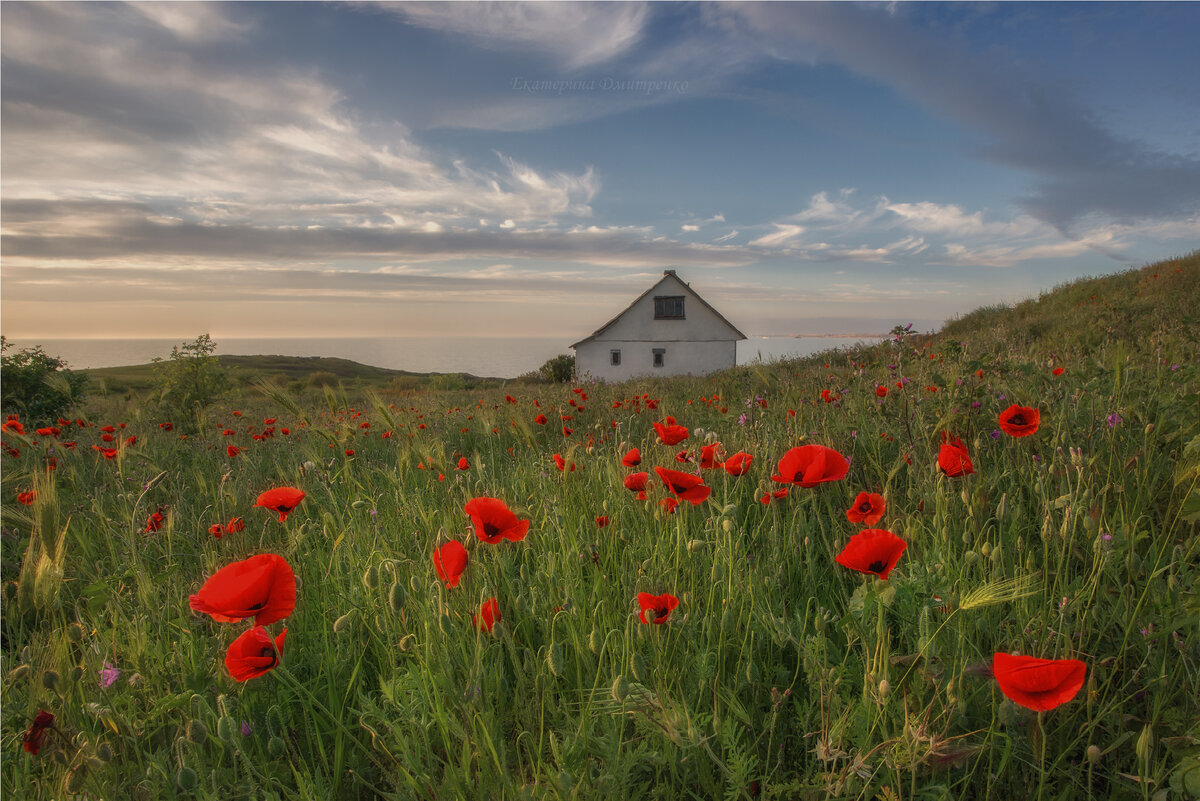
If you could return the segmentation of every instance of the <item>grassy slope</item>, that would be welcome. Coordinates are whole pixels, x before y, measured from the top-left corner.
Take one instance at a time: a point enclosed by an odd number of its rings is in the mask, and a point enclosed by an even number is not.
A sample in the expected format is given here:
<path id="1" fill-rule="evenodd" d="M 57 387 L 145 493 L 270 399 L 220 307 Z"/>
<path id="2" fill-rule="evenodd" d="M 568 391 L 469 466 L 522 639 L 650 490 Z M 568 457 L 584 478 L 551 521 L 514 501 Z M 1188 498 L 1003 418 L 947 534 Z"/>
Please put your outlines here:
<path id="1" fill-rule="evenodd" d="M 331 396 L 326 410 L 251 392 L 212 412 L 207 434 L 180 442 L 135 403 L 103 398 L 89 413 L 97 423 L 124 421 L 143 441 L 114 464 L 88 451 L 97 429 L 84 429 L 56 475 L 58 506 L 15 507 L 38 449 L 5 464 L 5 670 L 3 717 L 5 796 L 57 798 L 67 769 L 20 753 L 19 734 L 39 708 L 53 709 L 90 756 L 106 741 L 115 757 L 90 768 L 89 788 L 112 797 L 186 797 L 177 784 L 194 770 L 199 798 L 373 798 L 376 786 L 403 798 L 735 798 L 758 790 L 763 798 L 1145 798 L 1177 781 L 1198 751 L 1200 532 L 1185 516 L 1200 471 L 1196 309 L 1200 307 L 1200 255 L 1092 282 L 1077 282 L 1010 310 L 983 309 L 928 337 L 690 378 L 587 387 L 586 412 L 567 405 L 583 396 L 565 387 L 389 392 L 380 404 Z M 278 674 L 233 685 L 219 664 L 236 631 L 188 613 L 183 599 L 221 564 L 268 550 L 286 555 L 302 582 Z M 617 456 L 637 444 L 649 464 L 677 466 L 649 425 L 668 414 L 719 437 L 728 451 L 749 450 L 757 461 L 743 478 L 706 472 L 714 498 L 667 517 L 623 491 Z M 1076 699 L 1040 718 L 1006 701 L 985 673 L 994 650 L 1085 660 L 1089 679 Z M 854 530 L 843 514 L 861 489 L 885 494 L 889 512 L 880 525 L 903 535 L 910 546 L 887 586 L 835 566 L 831 558 Z M 758 501 L 783 450 L 810 441 L 835 447 L 852 459 L 849 477 L 765 506 Z M 72 519 L 62 587 L 48 565 L 24 602 L 13 583 L 34 518 Z M 461 504 L 479 494 L 503 498 L 533 524 L 525 542 L 483 546 L 467 530 Z M 472 558 L 462 586 L 448 591 L 433 576 L 428 554 L 451 537 L 467 544 Z M 295 482 L 310 494 L 284 525 L 251 503 L 263 487 Z M 933 467 L 944 429 L 966 441 L 978 473 L 949 480 Z M 1042 409 L 1041 430 L 1025 440 L 994 434 L 997 414 L 1015 400 Z M 663 628 L 640 625 L 632 599 L 641 592 L 678 594 L 677 616 Z M 470 617 L 488 596 L 497 596 L 504 622 L 494 638 L 475 634 Z M 216 541 L 204 534 L 209 523 L 244 515 L 247 531 Z M 250 441 L 266 415 L 292 427 L 293 436 Z M 106 659 L 125 671 L 113 690 L 99 691 L 94 678 Z M 140 532 L 148 512 L 168 509 L 168 527 L 153 536 Z M 1031 595 L 1007 594 L 996 582 L 1025 580 Z M 549 457 L 560 451 L 579 471 L 559 474 Z M 573 434 L 563 437 L 556 414 L 572 414 Z M 248 449 L 231 461 L 222 450 L 230 440 Z M 555 420 L 543 429 L 530 422 L 539 409 Z M 238 720 L 252 722 L 253 736 L 238 735 Z"/>

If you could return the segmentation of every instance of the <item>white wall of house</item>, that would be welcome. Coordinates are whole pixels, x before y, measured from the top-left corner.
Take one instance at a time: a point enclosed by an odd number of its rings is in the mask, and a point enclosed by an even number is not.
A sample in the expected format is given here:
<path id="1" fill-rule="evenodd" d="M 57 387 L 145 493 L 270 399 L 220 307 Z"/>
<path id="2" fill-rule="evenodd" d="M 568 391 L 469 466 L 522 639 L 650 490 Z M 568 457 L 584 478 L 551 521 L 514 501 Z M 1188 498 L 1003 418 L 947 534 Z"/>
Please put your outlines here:
<path id="1" fill-rule="evenodd" d="M 687 284 L 670 271 L 659 283 L 601 330 L 574 346 L 576 353 L 576 373 L 578 377 L 617 381 L 644 376 L 701 375 L 732 367 L 736 364 L 736 342 L 742 337 L 732 326 L 704 303 Z M 682 319 L 656 319 L 656 298 L 682 297 Z M 619 364 L 613 364 L 613 351 L 620 351 Z M 661 364 L 655 364 L 655 350 L 661 351 Z"/>

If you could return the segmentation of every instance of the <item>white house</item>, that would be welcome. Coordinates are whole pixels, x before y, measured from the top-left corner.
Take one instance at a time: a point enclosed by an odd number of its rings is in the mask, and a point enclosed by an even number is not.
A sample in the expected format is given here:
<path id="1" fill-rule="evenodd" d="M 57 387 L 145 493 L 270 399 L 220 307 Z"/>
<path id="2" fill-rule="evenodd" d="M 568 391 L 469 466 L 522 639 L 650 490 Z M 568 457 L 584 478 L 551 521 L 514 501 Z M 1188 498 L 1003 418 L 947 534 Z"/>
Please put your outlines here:
<path id="1" fill-rule="evenodd" d="M 664 277 L 635 300 L 631 305 L 588 337 L 572 345 L 576 355 L 576 376 L 618 381 L 641 376 L 701 375 L 735 366 L 736 342 L 747 338 L 670 269 L 664 271 Z"/>

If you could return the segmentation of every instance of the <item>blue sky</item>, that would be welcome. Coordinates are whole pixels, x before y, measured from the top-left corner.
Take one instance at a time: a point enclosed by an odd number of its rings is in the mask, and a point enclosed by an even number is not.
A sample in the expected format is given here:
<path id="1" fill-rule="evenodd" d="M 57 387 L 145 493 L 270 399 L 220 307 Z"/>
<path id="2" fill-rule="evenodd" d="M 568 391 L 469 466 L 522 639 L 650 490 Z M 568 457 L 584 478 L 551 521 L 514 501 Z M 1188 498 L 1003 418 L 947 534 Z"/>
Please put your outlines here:
<path id="1" fill-rule="evenodd" d="M 0 36 L 1 323 L 12 339 L 96 336 L 178 337 L 455 335 L 584 336 L 599 327 L 671 267 L 747 334 L 882 332 L 907 321 L 926 331 L 983 304 L 1019 300 L 1079 276 L 1120 270 L 1200 248 L 1200 58 L 1195 47 L 1200 3 L 737 4 L 5 3 Z"/>

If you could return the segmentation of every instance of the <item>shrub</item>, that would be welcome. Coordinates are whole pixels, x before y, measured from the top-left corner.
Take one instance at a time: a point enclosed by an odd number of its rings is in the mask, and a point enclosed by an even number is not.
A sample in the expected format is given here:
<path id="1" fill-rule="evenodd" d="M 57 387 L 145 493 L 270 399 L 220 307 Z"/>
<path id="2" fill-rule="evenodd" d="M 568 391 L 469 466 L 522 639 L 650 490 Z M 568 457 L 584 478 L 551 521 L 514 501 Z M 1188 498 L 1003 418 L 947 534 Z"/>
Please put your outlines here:
<path id="1" fill-rule="evenodd" d="M 555 383 L 565 383 L 572 380 L 575 367 L 575 356 L 568 354 L 561 354 L 545 362 L 539 371 L 546 380 Z"/>
<path id="2" fill-rule="evenodd" d="M 217 345 L 208 334 L 202 334 L 193 341 L 174 346 L 169 359 L 155 358 L 154 378 L 156 402 L 162 412 L 170 419 L 177 420 L 188 429 L 194 428 L 197 423 L 197 414 L 220 398 L 228 390 L 228 377 L 213 353 Z"/>
<path id="3" fill-rule="evenodd" d="M 2 409 L 5 414 L 16 413 L 29 423 L 49 423 L 65 415 L 73 406 L 84 401 L 89 380 L 87 374 L 70 371 L 62 359 L 45 353 L 41 346 L 21 349 L 15 353 L 8 352 L 12 345 L 5 338 L 0 337 L 0 387 L 2 391 Z"/>

